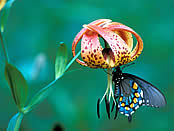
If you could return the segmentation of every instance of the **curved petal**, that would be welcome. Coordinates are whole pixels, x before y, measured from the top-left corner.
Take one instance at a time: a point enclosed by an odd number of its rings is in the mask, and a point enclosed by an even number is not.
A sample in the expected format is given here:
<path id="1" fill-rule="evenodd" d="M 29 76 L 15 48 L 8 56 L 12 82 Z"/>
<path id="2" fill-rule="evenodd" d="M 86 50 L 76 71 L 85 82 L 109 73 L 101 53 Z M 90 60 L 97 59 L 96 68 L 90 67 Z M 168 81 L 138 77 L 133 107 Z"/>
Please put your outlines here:
<path id="1" fill-rule="evenodd" d="M 124 25 L 111 25 L 107 28 L 114 31 L 118 31 L 123 30 L 131 33 L 136 37 L 137 41 L 136 47 L 134 48 L 130 55 L 131 56 L 131 60 L 129 61 L 132 61 L 136 59 L 141 53 L 143 49 L 143 42 L 140 36 L 132 29 Z"/>
<path id="2" fill-rule="evenodd" d="M 125 41 L 131 51 L 133 46 L 133 41 L 132 34 L 129 32 L 123 30 L 117 31 L 112 30 L 117 34 Z M 106 27 L 107 28 L 109 29 L 110 26 L 119 25 L 123 25 L 123 24 L 116 22 L 111 22 L 113 23 L 108 23 Z"/>
<path id="3" fill-rule="evenodd" d="M 76 56 L 75 50 L 78 43 L 84 34 L 86 33 L 87 29 L 83 28 L 76 36 L 73 41 L 72 45 L 72 49 L 73 57 Z M 101 19 L 94 21 L 89 24 L 92 24 L 102 26 L 106 24 L 107 23 L 111 22 L 111 20 L 109 19 Z M 87 64 L 85 62 L 78 59 L 76 59 L 77 62 L 82 65 L 87 66 Z"/>
<path id="4" fill-rule="evenodd" d="M 73 41 L 72 45 L 72 49 L 73 57 L 77 56 L 76 55 L 75 50 L 78 43 L 84 34 L 87 30 L 88 29 L 83 28 L 76 36 Z M 77 62 L 82 65 L 87 66 L 85 62 L 78 59 L 76 59 Z"/>
<path id="5" fill-rule="evenodd" d="M 96 32 L 106 40 L 106 41 L 109 45 L 111 49 L 114 54 L 115 60 L 114 58 L 115 65 L 113 67 L 120 65 L 122 65 L 126 63 L 128 63 L 128 59 L 130 55 L 130 48 L 129 50 L 128 46 L 122 38 L 118 35 L 112 31 L 107 29 L 104 29 L 100 27 L 93 25 L 86 25 L 86 27 Z"/>
<path id="6" fill-rule="evenodd" d="M 6 2 L 6 0 L 0 0 L 0 12 L 1 10 L 4 6 Z"/>
<path id="7" fill-rule="evenodd" d="M 89 67 L 94 68 L 107 68 L 108 66 L 108 64 L 106 63 L 104 58 L 102 54 L 102 50 L 103 50 L 102 46 L 101 46 L 99 41 L 98 34 L 92 31 L 89 31 L 85 33 L 82 38 L 81 45 L 81 55 L 82 59 L 86 62 Z"/>

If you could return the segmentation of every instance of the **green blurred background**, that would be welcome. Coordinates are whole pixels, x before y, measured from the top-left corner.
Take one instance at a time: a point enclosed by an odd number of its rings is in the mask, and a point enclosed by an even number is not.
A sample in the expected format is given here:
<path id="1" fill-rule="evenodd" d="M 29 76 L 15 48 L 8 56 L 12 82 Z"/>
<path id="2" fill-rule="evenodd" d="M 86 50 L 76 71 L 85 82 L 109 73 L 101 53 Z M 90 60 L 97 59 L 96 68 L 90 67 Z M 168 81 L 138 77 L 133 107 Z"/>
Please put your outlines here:
<path id="1" fill-rule="evenodd" d="M 142 107 L 134 113 L 132 124 L 128 123 L 127 117 L 119 114 L 117 120 L 108 120 L 103 102 L 101 108 L 101 119 L 97 119 L 96 108 L 97 99 L 104 94 L 107 84 L 107 75 L 102 69 L 91 69 L 81 66 L 76 63 L 70 68 L 73 72 L 68 73 L 56 84 L 56 88 L 46 100 L 25 116 L 22 122 L 20 131 L 36 131 L 40 130 L 45 131 L 51 130 L 57 125 L 68 131 L 110 131 L 121 130 L 125 131 L 142 130 L 170 130 L 174 129 L 172 124 L 174 121 L 174 99 L 173 95 L 174 89 L 174 82 L 173 78 L 174 70 L 173 68 L 174 64 L 173 52 L 174 46 L 173 42 L 174 28 L 174 0 L 168 0 L 163 1 L 155 0 L 90 0 L 86 1 L 78 0 L 32 0 L 16 0 L 11 10 L 4 34 L 6 41 L 9 55 L 11 62 L 18 67 L 24 75 L 28 82 L 29 86 L 29 100 L 38 91 L 54 79 L 54 62 L 56 54 L 57 42 L 63 41 L 67 44 L 69 53 L 69 60 L 72 58 L 71 47 L 72 42 L 75 36 L 80 30 L 83 24 L 86 24 L 97 19 L 106 18 L 114 20 L 112 21 L 120 22 L 134 29 L 142 38 L 144 42 L 144 49 L 140 57 L 136 60 L 136 64 L 126 68 L 124 71 L 137 75 L 154 84 L 163 92 L 166 97 L 168 105 L 164 108 L 158 109 L 147 107 Z M 12 98 L 10 91 L 4 78 L 4 58 L 1 46 L 0 48 L 0 123 L 0 127 L 3 131 L 7 126 L 9 121 L 14 114 L 17 113 L 17 109 Z"/>

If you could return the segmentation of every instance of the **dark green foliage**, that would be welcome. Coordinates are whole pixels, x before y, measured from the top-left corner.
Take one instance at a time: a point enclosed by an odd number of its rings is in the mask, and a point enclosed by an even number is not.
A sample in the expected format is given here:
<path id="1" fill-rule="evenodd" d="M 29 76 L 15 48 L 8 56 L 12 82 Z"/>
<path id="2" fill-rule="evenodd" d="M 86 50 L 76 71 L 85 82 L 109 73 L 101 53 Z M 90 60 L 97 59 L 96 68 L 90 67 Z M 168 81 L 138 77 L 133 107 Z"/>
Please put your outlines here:
<path id="1" fill-rule="evenodd" d="M 20 111 L 23 110 L 24 107 L 26 103 L 28 94 L 28 87 L 27 83 L 25 79 L 19 70 L 14 66 L 8 63 L 6 63 L 5 68 L 5 77 L 11 90 L 13 97 L 14 100 Z"/>

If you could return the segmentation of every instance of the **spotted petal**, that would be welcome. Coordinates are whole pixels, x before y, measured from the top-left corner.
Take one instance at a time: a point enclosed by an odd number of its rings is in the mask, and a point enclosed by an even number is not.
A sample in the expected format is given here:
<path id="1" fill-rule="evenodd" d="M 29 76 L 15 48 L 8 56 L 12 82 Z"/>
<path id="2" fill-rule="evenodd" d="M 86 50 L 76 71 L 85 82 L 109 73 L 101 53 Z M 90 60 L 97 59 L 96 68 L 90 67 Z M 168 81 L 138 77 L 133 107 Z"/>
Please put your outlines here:
<path id="1" fill-rule="evenodd" d="M 122 30 L 114 30 L 116 31 L 112 30 L 117 34 L 124 40 L 127 45 L 128 45 L 129 49 L 132 49 L 133 45 L 133 41 L 132 34 L 130 32 Z M 111 22 L 113 23 L 109 23 L 107 24 L 107 28 L 108 28 L 112 25 L 123 25 L 123 24 L 116 22 Z"/>
<path id="2" fill-rule="evenodd" d="M 108 64 L 106 63 L 105 62 L 102 52 L 103 49 L 101 45 L 100 44 L 99 40 L 98 35 L 97 33 L 92 31 L 89 31 L 83 35 L 81 45 L 81 53 L 82 59 L 86 62 L 89 67 L 95 68 L 99 68 L 103 67 L 104 68 L 108 67 Z"/>
<path id="3" fill-rule="evenodd" d="M 74 58 L 76 55 L 75 50 L 78 43 L 82 37 L 88 30 L 89 29 L 83 28 L 76 36 L 74 39 L 72 46 L 72 51 Z M 92 24 L 97 26 L 101 26 L 105 25 L 105 24 L 110 22 L 112 20 L 106 19 L 101 19 L 97 20 L 93 22 L 92 22 L 88 25 L 92 25 Z M 78 59 L 76 59 L 77 62 L 82 65 L 87 66 L 87 64 L 85 62 Z"/>
<path id="4" fill-rule="evenodd" d="M 78 42 L 82 39 L 81 44 L 81 54 L 83 61 L 82 61 L 78 59 L 76 61 L 80 64 L 84 66 L 88 66 L 92 68 L 111 68 L 125 64 L 126 64 L 134 60 L 141 54 L 143 47 L 143 42 L 139 35 L 133 30 L 130 28 L 120 23 L 115 22 L 111 22 L 111 20 L 107 19 L 99 19 L 87 25 L 84 25 L 82 30 L 78 33 L 73 42 L 72 47 L 73 56 L 75 56 L 75 50 Z M 106 46 L 104 49 L 101 45 L 99 41 L 99 37 L 103 38 L 106 43 L 107 44 L 104 44 L 109 46 L 109 48 Z M 132 34 L 136 37 L 137 41 L 137 43 L 134 49 L 132 49 L 133 47 L 133 41 Z"/>
<path id="5" fill-rule="evenodd" d="M 141 53 L 143 49 L 143 42 L 140 36 L 132 29 L 124 25 L 120 25 L 112 23 L 113 24 L 108 24 L 107 29 L 109 29 L 113 31 L 126 31 L 131 33 L 136 37 L 137 41 L 136 47 L 132 50 L 130 55 L 131 57 L 130 61 L 132 61 L 136 59 Z"/>
<path id="6" fill-rule="evenodd" d="M 122 64 L 128 63 L 129 58 L 130 50 L 128 46 L 122 38 L 118 35 L 112 31 L 108 29 L 104 29 L 101 27 L 100 27 L 93 25 L 87 25 L 85 26 L 92 30 L 96 32 L 104 38 L 110 47 L 113 53 L 115 58 L 114 60 L 114 64 L 112 65 L 110 65 L 110 67 L 114 67 L 120 65 L 124 65 Z"/>

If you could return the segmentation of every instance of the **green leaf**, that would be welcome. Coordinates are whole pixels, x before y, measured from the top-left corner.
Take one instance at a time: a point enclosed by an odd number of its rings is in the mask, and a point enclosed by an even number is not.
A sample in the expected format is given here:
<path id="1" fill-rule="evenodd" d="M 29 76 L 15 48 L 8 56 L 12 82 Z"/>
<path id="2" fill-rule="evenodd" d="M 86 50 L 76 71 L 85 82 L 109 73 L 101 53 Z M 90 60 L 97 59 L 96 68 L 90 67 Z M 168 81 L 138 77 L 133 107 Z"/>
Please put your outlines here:
<path id="1" fill-rule="evenodd" d="M 24 115 L 20 112 L 18 113 L 12 117 L 8 125 L 7 131 L 18 131 L 22 121 Z"/>
<path id="2" fill-rule="evenodd" d="M 69 70 L 68 69 L 77 58 L 79 56 L 80 56 L 81 51 L 79 51 L 75 57 L 67 64 L 66 68 L 65 68 L 63 73 L 53 81 L 45 87 L 42 89 L 35 95 L 27 106 L 27 107 L 24 108 L 24 112 L 25 114 L 32 110 L 35 106 L 41 103 L 49 94 L 54 88 L 52 88 L 56 86 L 53 86 L 57 81 L 58 80 L 63 76 L 65 71 Z"/>
<path id="3" fill-rule="evenodd" d="M 25 106 L 28 94 L 28 86 L 26 81 L 21 73 L 17 68 L 12 65 L 8 63 L 6 63 L 5 68 L 5 77 L 11 90 L 14 100 L 16 104 L 20 110 L 20 112 L 23 108 Z"/>
<path id="4" fill-rule="evenodd" d="M 12 5 L 15 1 L 16 0 L 10 0 L 8 1 L 7 1 L 1 12 L 1 17 L 0 15 L 1 21 L 0 20 L 1 28 L 1 32 L 4 32 L 4 27 L 6 23 L 10 10 L 10 9 Z"/>
<path id="5" fill-rule="evenodd" d="M 55 63 L 55 78 L 57 78 L 64 73 L 66 65 L 67 65 L 68 57 L 68 53 L 67 49 L 66 44 L 62 43 L 60 43 L 57 51 Z"/>

